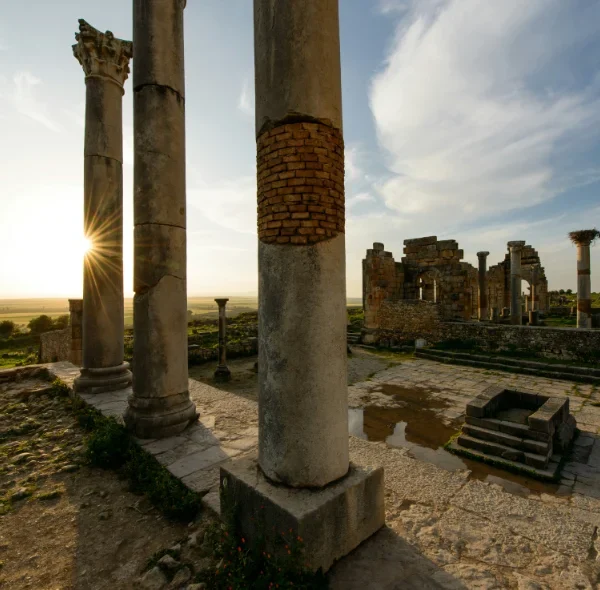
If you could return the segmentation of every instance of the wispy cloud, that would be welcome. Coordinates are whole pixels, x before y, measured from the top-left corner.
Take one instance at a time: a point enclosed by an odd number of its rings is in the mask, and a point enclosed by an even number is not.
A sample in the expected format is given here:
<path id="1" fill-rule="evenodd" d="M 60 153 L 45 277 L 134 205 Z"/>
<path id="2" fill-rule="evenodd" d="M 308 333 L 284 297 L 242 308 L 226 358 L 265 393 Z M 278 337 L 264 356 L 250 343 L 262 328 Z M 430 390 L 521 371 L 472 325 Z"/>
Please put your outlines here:
<path id="1" fill-rule="evenodd" d="M 47 114 L 47 107 L 45 103 L 38 98 L 36 90 L 42 87 L 42 81 L 27 71 L 20 71 L 14 75 L 13 80 L 12 102 L 17 112 L 41 124 L 51 130 L 57 132 L 61 131 L 61 126 Z"/>
<path id="2" fill-rule="evenodd" d="M 243 83 L 241 92 L 238 101 L 238 109 L 246 115 L 253 117 L 255 112 L 255 105 L 253 88 L 250 83 L 249 78 L 246 78 Z"/>
<path id="3" fill-rule="evenodd" d="M 373 81 L 370 98 L 379 140 L 387 155 L 391 177 L 381 185 L 381 194 L 388 207 L 411 219 L 448 224 L 475 219 L 546 201 L 575 184 L 581 184 L 581 175 L 560 168 L 560 155 L 574 138 L 598 139 L 600 114 L 597 79 L 574 88 L 543 77 L 546 72 L 560 73 L 560 58 L 566 50 L 584 52 L 590 35 L 600 33 L 600 21 L 558 0 L 505 0 L 491 3 L 478 0 L 415 0 L 399 22 L 396 39 L 383 70 Z M 381 6 L 401 8 L 406 3 L 389 1 Z M 586 176 L 585 183 L 597 178 L 597 172 Z"/>

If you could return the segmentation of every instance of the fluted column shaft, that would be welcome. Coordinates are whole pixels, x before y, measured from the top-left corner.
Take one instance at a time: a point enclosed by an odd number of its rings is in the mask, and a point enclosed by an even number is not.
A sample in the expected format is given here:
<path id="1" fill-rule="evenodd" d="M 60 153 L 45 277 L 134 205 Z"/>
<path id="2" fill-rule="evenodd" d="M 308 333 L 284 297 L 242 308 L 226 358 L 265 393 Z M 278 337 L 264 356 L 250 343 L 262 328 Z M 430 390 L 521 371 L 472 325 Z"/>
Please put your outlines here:
<path id="1" fill-rule="evenodd" d="M 577 328 L 592 328 L 591 302 L 591 275 L 590 252 L 590 241 L 582 241 L 577 244 Z"/>
<path id="2" fill-rule="evenodd" d="M 138 436 L 145 438 L 161 438 L 178 433 L 196 418 L 195 406 L 190 400 L 188 388 L 187 340 L 186 220 L 184 74 L 184 40 L 183 13 L 186 0 L 133 0 L 133 24 L 136 59 L 133 78 L 134 88 L 134 369 L 133 392 L 125 418 L 128 425 Z"/>
<path id="3" fill-rule="evenodd" d="M 226 303 L 230 300 L 226 298 L 214 299 L 218 305 L 219 311 L 218 325 L 219 329 L 219 354 L 218 365 L 214 375 L 217 380 L 222 381 L 226 381 L 230 379 L 231 375 L 229 368 L 227 366 L 226 352 L 227 348 L 227 332 Z"/>
<path id="4" fill-rule="evenodd" d="M 516 325 L 522 325 L 521 291 L 522 287 L 521 264 L 521 256 L 522 250 L 525 245 L 525 241 L 514 241 L 507 244 L 510 250 L 510 304 L 511 302 L 510 311 L 511 324 Z"/>
<path id="5" fill-rule="evenodd" d="M 84 232 L 91 245 L 85 257 L 84 268 L 82 327 L 82 368 L 80 377 L 75 380 L 75 390 L 96 393 L 127 387 L 131 382 L 129 366 L 124 360 L 123 240 L 122 107 L 123 85 L 129 71 L 128 64 L 132 54 L 132 42 L 115 39 L 111 32 L 102 33 L 80 19 L 80 32 L 76 34 L 77 44 L 73 45 L 73 52 L 86 73 L 86 96 L 84 154 Z"/>
<path id="6" fill-rule="evenodd" d="M 259 289 L 259 465 L 270 479 L 295 487 L 321 487 L 345 475 L 349 467 L 347 402 L 344 158 L 342 116 L 338 0 L 304 0 L 300 2 L 254 1 L 256 121 L 258 185 Z"/>

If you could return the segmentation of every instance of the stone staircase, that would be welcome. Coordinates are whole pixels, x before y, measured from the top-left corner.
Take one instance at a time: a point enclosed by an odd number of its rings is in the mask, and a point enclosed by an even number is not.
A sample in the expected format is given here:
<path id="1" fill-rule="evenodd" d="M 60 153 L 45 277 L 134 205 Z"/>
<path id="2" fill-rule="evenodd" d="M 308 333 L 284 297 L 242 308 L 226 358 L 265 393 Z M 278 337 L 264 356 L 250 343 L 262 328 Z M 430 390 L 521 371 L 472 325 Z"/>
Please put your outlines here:
<path id="1" fill-rule="evenodd" d="M 537 469 L 546 470 L 552 457 L 552 440 L 547 433 L 530 431 L 527 426 L 516 423 L 490 418 L 477 418 L 470 416 L 466 416 L 462 431 L 457 440 L 458 444 L 465 448 L 478 451 L 510 461 L 518 462 Z"/>
<path id="2" fill-rule="evenodd" d="M 347 344 L 349 345 L 353 345 L 360 344 L 361 338 L 361 333 L 359 332 L 347 332 Z"/>
<path id="3" fill-rule="evenodd" d="M 600 385 L 600 368 L 578 366 L 508 358 L 503 356 L 497 356 L 430 349 L 418 349 L 415 353 L 415 357 L 440 362 L 469 366 L 486 369 L 506 371 L 555 379 L 567 380 Z"/>

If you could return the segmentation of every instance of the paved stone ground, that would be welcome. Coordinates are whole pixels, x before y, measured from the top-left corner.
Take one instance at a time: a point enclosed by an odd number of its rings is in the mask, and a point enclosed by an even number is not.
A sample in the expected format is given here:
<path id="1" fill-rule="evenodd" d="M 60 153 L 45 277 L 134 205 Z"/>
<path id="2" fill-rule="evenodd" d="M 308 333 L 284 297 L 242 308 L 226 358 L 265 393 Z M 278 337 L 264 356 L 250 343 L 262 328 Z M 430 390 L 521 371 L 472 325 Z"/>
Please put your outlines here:
<path id="1" fill-rule="evenodd" d="M 387 589 L 469 588 L 534 590 L 539 589 L 591 589 L 600 587 L 600 544 L 597 532 L 600 521 L 600 450 L 598 439 L 600 420 L 599 394 L 593 387 L 543 379 L 415 360 L 391 367 L 348 389 L 350 406 L 356 408 L 366 404 L 387 407 L 402 406 L 402 398 L 384 392 L 385 386 L 424 391 L 434 414 L 449 424 L 457 424 L 468 401 L 491 383 L 538 389 L 557 395 L 569 395 L 579 427 L 584 431 L 571 462 L 566 466 L 560 493 L 530 493 L 525 497 L 510 493 L 497 484 L 472 478 L 468 469 L 450 470 L 413 457 L 410 448 L 392 448 L 385 443 L 350 437 L 351 459 L 384 466 L 386 482 L 386 527 L 331 569 L 331 580 L 333 589 Z M 217 483 L 219 464 L 257 451 L 257 401 L 190 379 L 190 392 L 201 415 L 201 421 L 180 436 L 160 441 L 139 441 L 167 468 L 194 489 L 203 492 L 206 506 L 218 511 Z M 120 415 L 124 409 L 128 391 L 86 397 L 87 401 L 107 414 Z M 70 384 L 79 371 L 67 363 L 52 364 L 51 370 Z M 431 398 L 438 398 L 439 404 L 431 404 Z"/>

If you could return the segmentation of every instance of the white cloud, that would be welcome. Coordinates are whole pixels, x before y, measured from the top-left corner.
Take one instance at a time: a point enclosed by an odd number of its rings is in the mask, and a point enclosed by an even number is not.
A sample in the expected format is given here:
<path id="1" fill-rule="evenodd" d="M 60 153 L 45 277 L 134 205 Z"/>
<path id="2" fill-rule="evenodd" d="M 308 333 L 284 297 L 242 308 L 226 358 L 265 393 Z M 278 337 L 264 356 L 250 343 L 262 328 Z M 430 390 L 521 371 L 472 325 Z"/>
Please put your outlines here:
<path id="1" fill-rule="evenodd" d="M 253 175 L 211 184 L 199 182 L 197 186 L 187 190 L 188 201 L 213 223 L 224 229 L 245 234 L 257 234 L 257 221 L 256 179 Z"/>
<path id="2" fill-rule="evenodd" d="M 242 88 L 238 102 L 238 109 L 243 113 L 248 116 L 254 117 L 255 109 L 255 102 L 253 88 L 250 83 L 248 78 L 246 78 L 243 83 Z"/>
<path id="3" fill-rule="evenodd" d="M 360 147 L 356 146 L 347 146 L 345 150 L 345 176 L 348 181 L 355 181 L 360 179 L 364 173 L 359 162 L 361 156 Z"/>
<path id="4" fill-rule="evenodd" d="M 374 202 L 376 201 L 375 197 L 371 194 L 367 192 L 361 192 L 352 197 L 348 198 L 345 205 L 349 208 L 353 207 L 358 204 L 363 203 Z"/>
<path id="5" fill-rule="evenodd" d="M 381 185 L 381 195 L 389 208 L 411 219 L 446 226 L 544 202 L 581 181 L 571 170 L 568 174 L 556 165 L 565 143 L 594 128 L 597 139 L 600 104 L 593 81 L 585 88 L 577 90 L 538 89 L 534 83 L 546 66 L 551 66 L 566 48 L 576 46 L 578 24 L 589 35 L 590 27 L 600 31 L 600 25 L 588 23 L 558 0 L 505 0 L 498 2 L 475 0 L 417 0 L 399 23 L 395 43 L 382 72 L 374 78 L 371 91 L 371 103 L 380 143 L 388 156 L 388 166 L 393 176 Z M 388 1 L 383 6 L 389 8 L 403 4 Z M 598 177 L 595 170 L 583 183 Z M 566 16 L 582 21 L 573 25 Z"/>
<path id="6" fill-rule="evenodd" d="M 36 87 L 41 87 L 42 81 L 27 71 L 22 71 L 15 74 L 13 78 L 14 86 L 12 94 L 12 102 L 17 111 L 21 114 L 41 124 L 51 130 L 56 132 L 61 131 L 61 126 L 47 115 L 47 105 L 36 96 Z"/>

